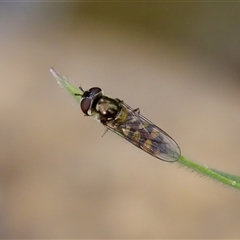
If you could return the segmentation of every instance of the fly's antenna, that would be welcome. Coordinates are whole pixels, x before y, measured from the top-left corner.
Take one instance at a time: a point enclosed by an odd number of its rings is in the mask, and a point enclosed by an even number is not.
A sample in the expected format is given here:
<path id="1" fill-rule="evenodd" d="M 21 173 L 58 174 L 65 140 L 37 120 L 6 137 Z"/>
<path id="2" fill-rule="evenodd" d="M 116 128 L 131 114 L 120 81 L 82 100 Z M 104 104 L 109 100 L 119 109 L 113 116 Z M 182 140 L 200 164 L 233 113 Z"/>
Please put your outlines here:
<path id="1" fill-rule="evenodd" d="M 80 84 L 79 88 L 83 93 L 84 91 L 83 89 Z"/>
<path id="2" fill-rule="evenodd" d="M 82 93 L 74 93 L 75 96 L 82 96 L 84 92 L 83 88 L 82 88 L 80 84 L 79 88 Z"/>

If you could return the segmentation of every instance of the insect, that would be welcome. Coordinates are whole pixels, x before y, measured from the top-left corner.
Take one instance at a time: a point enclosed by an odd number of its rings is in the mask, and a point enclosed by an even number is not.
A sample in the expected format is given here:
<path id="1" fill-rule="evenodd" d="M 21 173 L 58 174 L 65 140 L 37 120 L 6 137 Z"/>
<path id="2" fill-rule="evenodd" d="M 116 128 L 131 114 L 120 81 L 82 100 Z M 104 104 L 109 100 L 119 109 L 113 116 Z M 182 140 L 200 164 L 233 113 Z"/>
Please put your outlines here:
<path id="1" fill-rule="evenodd" d="M 79 87 L 83 94 L 74 94 L 81 97 L 80 106 L 83 113 L 87 116 L 93 116 L 106 127 L 106 131 L 110 130 L 122 137 L 149 154 L 161 160 L 169 162 L 173 162 L 177 161 L 181 154 L 180 148 L 176 142 L 165 132 L 150 121 L 140 114 L 140 108 L 134 109 L 129 106 L 123 101 L 116 98 L 111 98 L 103 94 L 103 91 L 98 87 L 93 87 L 86 91 Z"/>

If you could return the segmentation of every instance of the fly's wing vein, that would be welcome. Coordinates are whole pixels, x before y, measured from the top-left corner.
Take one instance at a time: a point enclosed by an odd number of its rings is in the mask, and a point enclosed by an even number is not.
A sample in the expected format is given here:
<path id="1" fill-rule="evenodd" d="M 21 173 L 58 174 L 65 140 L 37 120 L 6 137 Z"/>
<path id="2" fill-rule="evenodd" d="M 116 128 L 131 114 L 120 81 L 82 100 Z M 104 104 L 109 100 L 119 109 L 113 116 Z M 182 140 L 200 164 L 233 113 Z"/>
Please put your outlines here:
<path id="1" fill-rule="evenodd" d="M 123 102 L 121 102 L 122 106 L 126 108 L 128 115 L 127 120 L 119 124 L 107 124 L 106 127 L 116 133 L 136 146 L 141 149 L 155 157 L 164 161 L 172 162 L 177 161 L 180 155 L 180 149 L 176 142 L 165 132 L 143 116 L 136 111 L 135 111 L 129 106 Z"/>

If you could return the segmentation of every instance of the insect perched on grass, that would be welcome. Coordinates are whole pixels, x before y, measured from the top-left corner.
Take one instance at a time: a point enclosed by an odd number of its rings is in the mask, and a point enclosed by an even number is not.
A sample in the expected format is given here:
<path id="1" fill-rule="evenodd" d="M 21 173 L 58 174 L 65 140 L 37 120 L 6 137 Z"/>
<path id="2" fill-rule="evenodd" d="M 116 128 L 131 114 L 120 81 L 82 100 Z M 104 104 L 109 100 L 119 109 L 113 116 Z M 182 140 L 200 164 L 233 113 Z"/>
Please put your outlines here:
<path id="1" fill-rule="evenodd" d="M 111 130 L 144 151 L 157 158 L 164 161 L 171 162 L 177 161 L 181 154 L 180 148 L 176 142 L 165 132 L 140 114 L 139 108 L 133 109 L 124 102 L 116 98 L 111 98 L 103 94 L 102 90 L 98 87 L 93 87 L 86 91 L 79 87 L 82 93 L 74 94 L 77 96 L 81 96 L 80 106 L 83 113 L 87 116 L 93 116 L 105 126 L 106 130 Z"/>

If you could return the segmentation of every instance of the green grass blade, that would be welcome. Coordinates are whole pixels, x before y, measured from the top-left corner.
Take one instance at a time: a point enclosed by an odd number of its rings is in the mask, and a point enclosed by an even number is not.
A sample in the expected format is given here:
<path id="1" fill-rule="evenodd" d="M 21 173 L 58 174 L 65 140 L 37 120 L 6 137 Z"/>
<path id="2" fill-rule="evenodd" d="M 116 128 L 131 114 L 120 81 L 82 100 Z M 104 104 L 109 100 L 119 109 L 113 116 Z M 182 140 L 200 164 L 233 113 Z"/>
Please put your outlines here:
<path id="1" fill-rule="evenodd" d="M 183 164 L 181 165 L 185 166 L 190 169 L 194 172 L 196 172 L 222 183 L 237 189 L 240 189 L 240 177 L 217 170 L 208 167 L 204 165 L 200 165 L 192 161 L 191 161 L 183 156 L 180 156 L 178 163 Z M 83 93 L 80 89 L 75 87 L 67 81 L 67 79 L 52 68 L 50 68 L 50 72 L 52 73 L 56 80 L 59 85 L 66 90 L 67 90 L 70 95 L 71 95 L 79 104 L 81 100 L 81 96 Z M 79 95 L 74 95 L 77 94 Z"/>
<path id="2" fill-rule="evenodd" d="M 187 167 L 193 171 L 201 174 L 222 183 L 232 187 L 235 188 L 240 189 L 240 177 L 230 174 L 220 171 L 210 168 L 205 165 L 200 165 L 192 161 L 191 161 L 183 156 L 180 156 L 178 163 L 179 163 Z"/>
<path id="3" fill-rule="evenodd" d="M 78 94 L 82 95 L 84 93 L 78 88 L 77 88 L 68 82 L 66 78 L 65 77 L 61 75 L 56 71 L 52 68 L 50 68 L 50 72 L 52 73 L 56 80 L 59 85 L 66 90 L 67 90 L 70 95 L 79 103 L 80 103 L 81 97 L 82 96 L 76 95 L 74 94 Z"/>

